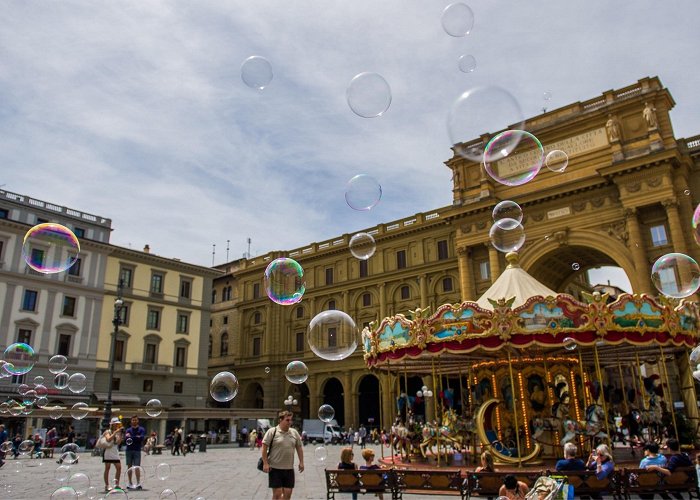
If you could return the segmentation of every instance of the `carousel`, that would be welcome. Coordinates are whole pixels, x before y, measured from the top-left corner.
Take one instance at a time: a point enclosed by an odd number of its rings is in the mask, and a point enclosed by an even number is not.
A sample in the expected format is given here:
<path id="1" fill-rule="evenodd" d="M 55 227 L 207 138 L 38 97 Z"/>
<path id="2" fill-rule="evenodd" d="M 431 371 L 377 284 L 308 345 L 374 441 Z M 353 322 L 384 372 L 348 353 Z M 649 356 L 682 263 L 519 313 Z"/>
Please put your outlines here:
<path id="1" fill-rule="evenodd" d="M 390 433 L 391 461 L 434 462 L 439 466 L 464 464 L 468 456 L 473 459 L 483 450 L 490 450 L 497 462 L 521 466 L 560 458 L 562 444 L 576 442 L 582 455 L 601 442 L 633 450 L 645 442 L 673 437 L 688 445 L 694 444 L 698 429 L 698 405 L 689 353 L 698 343 L 699 318 L 696 302 L 643 295 L 624 294 L 612 302 L 606 294 L 584 294 L 586 303 L 548 289 L 519 267 L 517 253 L 507 254 L 508 267 L 478 301 L 442 305 L 431 315 L 426 308 L 388 317 L 364 330 L 362 340 L 366 365 L 381 377 L 387 377 L 396 416 Z M 408 378 L 422 377 L 423 386 L 413 393 Z"/>

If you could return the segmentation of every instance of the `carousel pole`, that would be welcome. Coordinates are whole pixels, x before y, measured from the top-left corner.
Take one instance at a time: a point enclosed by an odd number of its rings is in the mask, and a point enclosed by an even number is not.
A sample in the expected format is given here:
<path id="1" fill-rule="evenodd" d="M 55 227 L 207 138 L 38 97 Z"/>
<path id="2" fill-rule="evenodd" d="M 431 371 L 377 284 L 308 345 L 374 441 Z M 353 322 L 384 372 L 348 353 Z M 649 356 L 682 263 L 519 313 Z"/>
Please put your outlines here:
<path id="1" fill-rule="evenodd" d="M 585 379 L 581 349 L 579 348 L 578 352 L 579 358 L 579 367 L 582 386 L 582 395 L 584 410 L 585 411 L 588 406 L 587 387 L 586 389 Z"/>
<path id="2" fill-rule="evenodd" d="M 544 367 L 545 371 L 545 378 L 547 385 L 547 390 L 546 392 L 547 400 L 550 410 L 550 416 L 551 414 L 551 409 L 553 405 L 554 400 L 553 391 L 551 385 L 552 382 L 551 375 L 548 369 L 548 365 L 546 360 L 546 356 L 543 356 Z M 559 442 L 559 432 L 555 429 L 555 442 Z"/>
<path id="3" fill-rule="evenodd" d="M 639 381 L 639 385 L 640 397 L 642 405 L 642 409 L 647 410 L 646 401 L 645 403 L 644 386 L 640 366 L 640 362 L 638 353 L 635 353 L 636 358 L 637 370 Z"/>
<path id="4" fill-rule="evenodd" d="M 460 401 L 460 405 L 462 412 L 462 418 L 464 418 L 466 413 L 465 411 L 464 398 L 462 379 L 462 375 L 461 366 L 459 368 L 459 379 Z"/>
<path id="5" fill-rule="evenodd" d="M 519 428 L 517 411 L 517 407 L 515 399 L 515 389 L 510 350 L 508 352 L 508 358 L 509 374 L 510 378 L 511 388 L 513 399 L 513 404 L 514 422 L 515 428 L 516 444 L 518 451 L 518 467 L 522 469 L 522 452 L 520 447 Z"/>
<path id="6" fill-rule="evenodd" d="M 601 371 L 598 353 L 597 344 L 594 344 L 594 348 L 595 364 L 598 380 L 600 384 L 600 388 L 602 399 L 602 404 L 605 422 L 605 426 L 608 438 L 608 444 L 612 445 L 612 440 L 610 432 L 608 418 L 607 405 L 605 400 L 604 389 L 604 384 Z"/>
<path id="7" fill-rule="evenodd" d="M 434 358 L 431 358 L 433 385 L 433 397 L 435 408 L 434 410 L 436 419 L 436 427 L 437 427 L 438 409 L 438 395 L 436 383 L 436 376 Z M 440 436 L 439 429 L 440 428 L 436 428 L 436 438 L 437 460 L 437 467 L 441 466 L 440 465 Z"/>
<path id="8" fill-rule="evenodd" d="M 620 362 L 618 360 L 618 368 L 620 377 L 621 389 L 623 394 L 624 408 L 624 414 L 627 415 L 630 411 L 626 393 L 625 386 L 624 377 L 622 367 Z"/>
<path id="9" fill-rule="evenodd" d="M 404 367 L 403 365 L 404 371 L 404 389 L 406 409 L 406 425 L 408 422 L 409 418 L 409 397 L 408 390 L 407 367 L 407 363 L 408 362 L 404 361 Z"/>
<path id="10" fill-rule="evenodd" d="M 676 440 L 680 443 L 678 430 L 675 415 L 675 410 L 668 373 L 666 361 L 666 357 L 662 345 L 658 345 L 660 350 L 665 381 L 668 392 L 668 399 L 670 403 L 670 409 Z"/>
<path id="11" fill-rule="evenodd" d="M 393 415 L 393 406 L 397 400 L 394 395 L 394 389 L 396 385 L 396 381 L 392 379 L 391 371 L 390 366 L 390 360 L 387 356 L 387 372 L 389 379 L 389 383 L 391 406 L 391 412 Z M 395 463 L 395 453 L 393 447 L 393 443 L 391 427 L 393 427 L 393 418 L 388 436 L 391 455 L 392 467 Z"/>
<path id="12" fill-rule="evenodd" d="M 384 444 L 382 441 L 383 427 L 383 423 L 382 414 L 384 410 L 383 399 L 382 380 L 381 371 L 379 371 L 379 387 L 378 385 L 379 393 L 380 410 L 379 413 L 379 429 L 380 443 L 381 459 L 384 460 Z"/>

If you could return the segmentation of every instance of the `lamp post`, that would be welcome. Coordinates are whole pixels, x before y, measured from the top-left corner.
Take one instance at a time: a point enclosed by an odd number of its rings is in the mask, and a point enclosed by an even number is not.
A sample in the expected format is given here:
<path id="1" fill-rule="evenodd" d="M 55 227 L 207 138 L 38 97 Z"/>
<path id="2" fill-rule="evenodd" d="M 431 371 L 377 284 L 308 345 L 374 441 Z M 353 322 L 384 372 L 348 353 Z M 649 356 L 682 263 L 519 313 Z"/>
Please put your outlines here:
<path id="1" fill-rule="evenodd" d="M 114 375 L 115 353 L 117 336 L 121 322 L 120 312 L 123 306 L 122 292 L 123 286 L 123 280 L 120 278 L 117 290 L 117 297 L 114 303 L 114 314 L 113 323 L 114 327 L 112 335 L 109 358 L 109 373 L 107 398 L 105 402 L 104 413 L 102 421 L 102 429 L 103 431 L 109 428 L 110 422 L 112 415 L 112 383 Z"/>

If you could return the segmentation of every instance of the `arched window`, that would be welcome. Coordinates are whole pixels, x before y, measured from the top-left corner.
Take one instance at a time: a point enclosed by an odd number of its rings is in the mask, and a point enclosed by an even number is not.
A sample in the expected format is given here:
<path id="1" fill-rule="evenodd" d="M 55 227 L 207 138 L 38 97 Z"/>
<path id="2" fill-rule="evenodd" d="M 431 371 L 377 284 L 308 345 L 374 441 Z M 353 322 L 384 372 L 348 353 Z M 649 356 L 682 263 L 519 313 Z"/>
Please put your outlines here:
<path id="1" fill-rule="evenodd" d="M 208 348 L 208 358 L 212 358 L 213 342 L 213 340 L 211 335 L 209 335 Z"/>
<path id="2" fill-rule="evenodd" d="M 410 288 L 407 286 L 402 286 L 400 290 L 400 295 L 402 300 L 405 300 L 410 298 Z"/>
<path id="3" fill-rule="evenodd" d="M 225 331 L 221 336 L 220 343 L 220 356 L 224 356 L 228 355 L 228 335 Z"/>

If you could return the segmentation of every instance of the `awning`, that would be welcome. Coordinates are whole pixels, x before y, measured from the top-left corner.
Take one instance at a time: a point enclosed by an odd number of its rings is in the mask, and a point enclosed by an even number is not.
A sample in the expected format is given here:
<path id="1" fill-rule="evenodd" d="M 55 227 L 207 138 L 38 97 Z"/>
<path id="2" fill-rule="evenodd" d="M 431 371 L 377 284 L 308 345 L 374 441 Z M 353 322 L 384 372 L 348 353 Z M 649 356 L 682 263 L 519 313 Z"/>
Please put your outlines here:
<path id="1" fill-rule="evenodd" d="M 140 403 L 141 401 L 140 396 L 132 394 L 116 393 L 112 395 L 112 402 Z M 94 395 L 98 401 L 107 401 L 107 393 L 94 392 Z"/>

